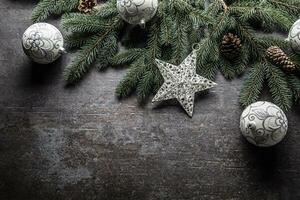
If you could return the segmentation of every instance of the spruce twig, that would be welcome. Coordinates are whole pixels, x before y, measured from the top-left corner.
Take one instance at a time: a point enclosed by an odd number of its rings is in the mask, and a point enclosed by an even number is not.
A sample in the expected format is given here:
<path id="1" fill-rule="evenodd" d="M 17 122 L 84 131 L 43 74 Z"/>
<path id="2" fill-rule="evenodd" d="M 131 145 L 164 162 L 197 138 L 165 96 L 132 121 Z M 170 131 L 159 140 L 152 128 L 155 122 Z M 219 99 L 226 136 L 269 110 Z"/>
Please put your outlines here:
<path id="1" fill-rule="evenodd" d="M 105 40 L 108 39 L 108 36 L 114 37 L 114 31 L 116 30 L 116 26 L 120 23 L 120 19 L 118 19 L 113 23 L 112 23 L 108 29 L 103 33 L 98 34 L 90 40 L 90 42 L 83 47 L 82 48 L 79 52 L 78 51 L 79 55 L 72 63 L 72 64 L 67 67 L 64 73 L 64 79 L 69 83 L 74 83 L 81 79 L 81 78 L 87 71 L 90 66 L 96 59 L 102 50 L 101 48 Z M 110 44 L 105 44 L 108 45 Z"/>

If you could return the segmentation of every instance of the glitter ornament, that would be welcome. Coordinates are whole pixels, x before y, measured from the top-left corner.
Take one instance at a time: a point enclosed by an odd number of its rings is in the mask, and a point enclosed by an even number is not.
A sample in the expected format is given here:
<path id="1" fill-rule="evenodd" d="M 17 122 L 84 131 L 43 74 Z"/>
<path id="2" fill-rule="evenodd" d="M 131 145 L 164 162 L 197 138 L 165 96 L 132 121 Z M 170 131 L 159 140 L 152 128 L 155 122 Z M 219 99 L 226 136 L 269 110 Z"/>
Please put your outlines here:
<path id="1" fill-rule="evenodd" d="M 201 91 L 214 87 L 217 84 L 209 80 L 196 74 L 196 58 L 197 54 L 195 50 L 178 66 L 173 65 L 157 59 L 156 60 L 157 65 L 165 81 L 152 101 L 155 102 L 172 99 L 177 99 L 190 117 L 192 117 L 193 113 L 195 93 Z"/>
<path id="2" fill-rule="evenodd" d="M 261 101 L 254 103 L 247 107 L 243 112 L 241 116 L 240 123 L 240 128 L 243 136 L 251 143 L 257 146 L 262 147 L 269 147 L 275 145 L 281 141 L 282 141 L 286 134 L 288 129 L 288 121 L 285 114 L 279 107 L 274 104 L 264 101 Z"/>
<path id="3" fill-rule="evenodd" d="M 117 3 L 117 8 L 120 15 L 123 19 L 124 20 L 129 23 L 134 25 L 139 24 L 143 27 L 147 21 L 148 21 L 152 18 L 153 18 L 156 13 L 158 5 L 158 0 L 118 0 Z"/>
<path id="4" fill-rule="evenodd" d="M 48 64 L 53 62 L 60 57 L 63 52 L 65 52 L 63 45 L 63 37 L 59 30 L 51 24 L 45 23 L 37 23 L 32 25 L 24 32 L 22 40 L 22 44 L 25 54 L 33 61 L 40 64 Z"/>
<path id="5" fill-rule="evenodd" d="M 290 30 L 288 38 L 289 39 L 287 40 L 291 42 L 291 46 L 294 51 L 298 54 L 300 55 L 300 19 L 295 22 Z"/>

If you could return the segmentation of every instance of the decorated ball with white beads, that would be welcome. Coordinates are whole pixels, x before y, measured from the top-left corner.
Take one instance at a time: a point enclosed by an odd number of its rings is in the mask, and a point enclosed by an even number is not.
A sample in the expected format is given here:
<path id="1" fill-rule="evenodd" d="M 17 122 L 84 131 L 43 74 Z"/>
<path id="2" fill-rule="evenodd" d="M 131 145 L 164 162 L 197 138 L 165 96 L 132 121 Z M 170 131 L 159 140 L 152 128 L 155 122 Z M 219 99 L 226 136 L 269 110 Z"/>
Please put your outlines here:
<path id="1" fill-rule="evenodd" d="M 282 141 L 286 134 L 288 129 L 288 121 L 285 114 L 279 107 L 272 103 L 264 101 L 260 101 L 255 103 L 254 103 L 247 107 L 243 112 L 240 119 L 240 128 L 243 136 L 251 143 L 257 146 L 262 147 L 269 147 L 275 145 L 281 141 Z"/>

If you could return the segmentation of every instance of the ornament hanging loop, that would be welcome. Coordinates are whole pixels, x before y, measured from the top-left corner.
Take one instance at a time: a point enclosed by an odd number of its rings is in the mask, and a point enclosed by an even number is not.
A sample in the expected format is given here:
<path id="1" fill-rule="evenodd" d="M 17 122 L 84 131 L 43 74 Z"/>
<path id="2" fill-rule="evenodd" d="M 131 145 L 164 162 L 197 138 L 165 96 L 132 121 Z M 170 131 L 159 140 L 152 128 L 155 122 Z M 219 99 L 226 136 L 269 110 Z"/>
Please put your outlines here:
<path id="1" fill-rule="evenodd" d="M 67 52 L 65 48 L 61 47 L 59 49 L 59 53 L 62 54 L 67 54 Z"/>
<path id="2" fill-rule="evenodd" d="M 199 43 L 194 43 L 192 46 L 193 51 L 197 51 L 196 52 L 200 50 L 201 46 Z"/>
<path id="3" fill-rule="evenodd" d="M 139 24 L 142 29 L 145 29 L 146 27 L 146 23 L 145 19 L 142 19 Z"/>

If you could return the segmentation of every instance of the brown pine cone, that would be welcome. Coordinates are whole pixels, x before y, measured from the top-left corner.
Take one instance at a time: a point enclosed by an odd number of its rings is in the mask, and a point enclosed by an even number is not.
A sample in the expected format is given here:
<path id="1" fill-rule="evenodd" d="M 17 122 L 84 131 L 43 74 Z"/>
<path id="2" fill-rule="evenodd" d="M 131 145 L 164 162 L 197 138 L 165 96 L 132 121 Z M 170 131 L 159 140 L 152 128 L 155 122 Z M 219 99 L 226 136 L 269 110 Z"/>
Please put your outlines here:
<path id="1" fill-rule="evenodd" d="M 229 34 L 224 35 L 220 48 L 221 54 L 225 57 L 230 60 L 234 59 L 239 56 L 239 55 L 241 51 L 242 46 L 240 38 L 238 36 L 231 33 L 227 33 Z"/>
<path id="2" fill-rule="evenodd" d="M 267 49 L 267 56 L 270 61 L 277 65 L 281 66 L 284 71 L 288 72 L 292 72 L 296 70 L 296 66 L 288 56 L 284 53 L 282 49 L 281 49 L 277 46 L 272 46 Z"/>
<path id="3" fill-rule="evenodd" d="M 79 4 L 78 9 L 80 12 L 87 13 L 91 12 L 91 11 L 97 4 L 97 0 L 80 0 Z"/>

